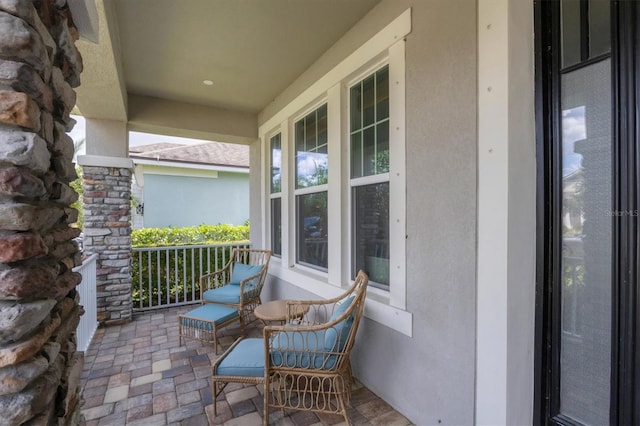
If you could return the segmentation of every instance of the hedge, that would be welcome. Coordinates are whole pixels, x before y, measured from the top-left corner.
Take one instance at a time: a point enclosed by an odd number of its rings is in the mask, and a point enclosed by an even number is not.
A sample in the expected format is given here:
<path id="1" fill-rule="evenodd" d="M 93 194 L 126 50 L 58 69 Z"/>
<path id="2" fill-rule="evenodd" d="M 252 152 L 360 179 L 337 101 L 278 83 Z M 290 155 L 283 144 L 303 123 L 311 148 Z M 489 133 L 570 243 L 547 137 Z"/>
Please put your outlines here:
<path id="1" fill-rule="evenodd" d="M 141 247 L 155 247 L 164 246 L 218 244 L 232 242 L 247 242 L 249 239 L 249 225 L 233 225 L 221 224 L 219 225 L 201 225 L 193 227 L 171 228 L 145 228 L 132 231 L 132 245 L 134 248 Z"/>

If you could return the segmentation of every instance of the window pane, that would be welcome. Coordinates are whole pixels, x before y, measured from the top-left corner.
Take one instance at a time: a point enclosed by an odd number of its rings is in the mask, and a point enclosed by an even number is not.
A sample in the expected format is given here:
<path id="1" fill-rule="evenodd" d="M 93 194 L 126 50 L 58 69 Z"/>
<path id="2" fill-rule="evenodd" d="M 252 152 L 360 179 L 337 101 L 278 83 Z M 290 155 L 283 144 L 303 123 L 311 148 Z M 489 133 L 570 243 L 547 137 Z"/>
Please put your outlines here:
<path id="1" fill-rule="evenodd" d="M 580 0 L 562 0 L 561 4 L 562 14 L 561 30 L 562 32 L 562 67 L 567 67 L 579 63 L 581 59 L 581 41 L 580 10 Z"/>
<path id="2" fill-rule="evenodd" d="M 379 121 L 383 120 L 389 117 L 389 75 L 388 66 L 381 70 L 376 73 L 376 120 Z"/>
<path id="3" fill-rule="evenodd" d="M 377 136 L 376 151 L 376 172 L 377 174 L 389 172 L 389 122 L 387 121 L 381 124 L 377 127 L 376 138 Z"/>
<path id="4" fill-rule="evenodd" d="M 326 104 L 317 110 L 311 113 L 301 120 L 296 123 L 296 188 L 303 188 L 326 184 L 328 180 L 327 130 L 327 107 Z"/>
<path id="5" fill-rule="evenodd" d="M 316 115 L 317 114 L 313 113 L 305 117 L 305 131 L 306 135 L 305 139 L 306 143 L 306 150 L 315 150 L 317 144 L 316 121 Z"/>
<path id="6" fill-rule="evenodd" d="M 281 135 L 279 134 L 271 138 L 271 182 L 271 193 L 277 193 L 281 191 Z"/>
<path id="7" fill-rule="evenodd" d="M 301 195 L 296 196 L 297 243 L 297 254 L 296 259 L 297 263 L 303 264 L 323 270 L 327 269 L 327 238 L 328 234 L 327 217 L 327 192 L 309 194 Z"/>
<path id="8" fill-rule="evenodd" d="M 359 269 L 364 269 L 368 274 L 372 284 L 384 288 L 388 288 L 389 282 L 389 182 L 356 187 L 353 188 L 353 204 L 354 208 L 353 219 L 353 264 L 352 276 L 356 274 Z"/>
<path id="9" fill-rule="evenodd" d="M 594 57 L 609 52 L 611 47 L 610 36 L 610 2 L 605 0 L 589 0 L 589 31 L 590 57 Z"/>
<path id="10" fill-rule="evenodd" d="M 562 75 L 561 85 L 562 107 L 562 228 L 561 287 L 562 297 L 560 379 L 560 412 L 582 424 L 597 425 L 609 423 L 611 363 L 611 309 L 612 219 L 611 214 L 612 194 L 611 64 L 611 60 L 605 60 Z"/>
<path id="11" fill-rule="evenodd" d="M 358 132 L 351 136 L 351 177 L 354 178 L 363 176 L 362 167 L 362 133 Z"/>
<path id="12" fill-rule="evenodd" d="M 271 247 L 273 254 L 279 256 L 282 254 L 281 233 L 281 198 L 275 198 L 271 200 Z"/>
<path id="13" fill-rule="evenodd" d="M 365 129 L 363 133 L 363 175 L 368 176 L 374 174 L 375 168 L 375 127 L 370 127 Z"/>
<path id="14" fill-rule="evenodd" d="M 375 120 L 375 91 L 374 76 L 372 75 L 364 80 L 363 85 L 363 126 L 367 126 L 373 124 Z"/>
<path id="15" fill-rule="evenodd" d="M 295 129 L 295 141 L 296 151 L 305 151 L 305 129 L 304 120 L 303 120 L 296 122 Z"/>
<path id="16" fill-rule="evenodd" d="M 350 101 L 351 105 L 350 109 L 351 123 L 351 132 L 361 129 L 362 125 L 362 86 L 360 82 L 351 88 L 350 93 Z"/>
<path id="17" fill-rule="evenodd" d="M 317 146 L 319 147 L 318 151 L 327 153 L 327 149 L 326 145 L 328 141 L 327 134 L 328 136 L 327 127 L 327 104 L 318 109 L 317 114 Z"/>

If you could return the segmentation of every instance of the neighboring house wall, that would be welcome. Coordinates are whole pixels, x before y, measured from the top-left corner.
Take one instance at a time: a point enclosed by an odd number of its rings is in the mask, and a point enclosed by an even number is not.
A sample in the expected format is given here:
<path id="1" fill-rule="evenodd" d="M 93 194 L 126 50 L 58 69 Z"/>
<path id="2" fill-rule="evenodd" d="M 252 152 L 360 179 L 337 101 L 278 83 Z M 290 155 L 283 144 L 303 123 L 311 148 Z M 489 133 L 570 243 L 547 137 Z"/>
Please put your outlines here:
<path id="1" fill-rule="evenodd" d="M 406 306 L 400 314 L 410 316 L 412 336 L 393 330 L 390 316 L 387 325 L 370 319 L 381 311 L 392 312 L 393 308 L 370 291 L 366 319 L 362 323 L 352 357 L 354 373 L 365 385 L 415 422 L 422 424 L 474 424 L 476 341 L 476 259 L 477 177 L 477 3 L 468 1 L 431 1 L 385 0 L 379 4 L 260 115 L 262 125 L 302 92 L 408 8 L 412 8 L 412 31 L 406 38 L 406 105 L 406 234 Z M 290 269 L 287 263 L 276 258 L 271 269 L 273 276 L 265 291 L 267 298 L 315 298 L 309 289 L 333 287 L 324 281 Z M 264 188 L 253 186 L 252 198 L 265 197 Z M 252 223 L 252 238 L 257 233 Z"/>
<path id="2" fill-rule="evenodd" d="M 147 173 L 148 166 L 145 166 L 142 202 L 144 203 L 144 215 L 143 219 L 144 227 L 176 227 L 195 226 L 203 224 L 231 224 L 235 225 L 244 224 L 249 218 L 249 173 L 213 172 L 199 176 L 181 176 L 174 173 L 170 175 L 162 173 L 161 169 L 154 169 L 152 173 Z"/>

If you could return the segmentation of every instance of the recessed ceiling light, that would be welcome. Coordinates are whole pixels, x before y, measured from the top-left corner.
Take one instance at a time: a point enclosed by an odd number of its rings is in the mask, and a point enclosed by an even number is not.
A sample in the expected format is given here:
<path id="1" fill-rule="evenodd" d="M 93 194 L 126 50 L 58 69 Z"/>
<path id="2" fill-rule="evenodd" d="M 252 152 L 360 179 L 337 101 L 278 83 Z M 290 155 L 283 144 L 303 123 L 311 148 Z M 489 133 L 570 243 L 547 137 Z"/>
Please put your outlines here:
<path id="1" fill-rule="evenodd" d="M 213 81 L 211 80 L 203 80 L 203 84 L 209 86 L 213 85 Z"/>

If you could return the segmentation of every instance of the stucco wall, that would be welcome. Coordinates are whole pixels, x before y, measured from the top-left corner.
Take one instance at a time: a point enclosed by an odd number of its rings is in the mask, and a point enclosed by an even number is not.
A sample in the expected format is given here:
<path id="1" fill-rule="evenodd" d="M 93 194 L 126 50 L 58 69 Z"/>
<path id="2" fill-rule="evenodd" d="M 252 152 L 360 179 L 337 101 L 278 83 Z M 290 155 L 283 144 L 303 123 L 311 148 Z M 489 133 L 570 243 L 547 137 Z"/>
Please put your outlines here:
<path id="1" fill-rule="evenodd" d="M 267 120 L 306 87 L 406 9 L 412 7 L 412 31 L 406 40 L 407 202 L 407 310 L 413 314 L 413 336 L 409 337 L 371 320 L 362 322 L 352 359 L 355 374 L 364 384 L 417 424 L 472 424 L 474 419 L 476 228 L 477 67 L 477 7 L 474 1 L 385 0 L 377 6 L 260 115 L 261 123 Z M 311 297 L 302 289 L 272 277 L 265 290 L 265 298 L 284 297 Z M 259 198 L 259 188 L 254 186 L 252 197 Z"/>
<path id="2" fill-rule="evenodd" d="M 219 172 L 217 178 L 208 178 L 146 174 L 144 178 L 144 227 L 168 227 L 196 226 L 202 224 L 244 224 L 249 217 L 249 174 Z"/>

